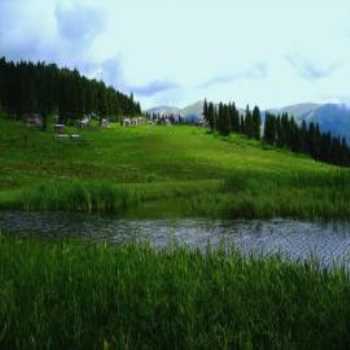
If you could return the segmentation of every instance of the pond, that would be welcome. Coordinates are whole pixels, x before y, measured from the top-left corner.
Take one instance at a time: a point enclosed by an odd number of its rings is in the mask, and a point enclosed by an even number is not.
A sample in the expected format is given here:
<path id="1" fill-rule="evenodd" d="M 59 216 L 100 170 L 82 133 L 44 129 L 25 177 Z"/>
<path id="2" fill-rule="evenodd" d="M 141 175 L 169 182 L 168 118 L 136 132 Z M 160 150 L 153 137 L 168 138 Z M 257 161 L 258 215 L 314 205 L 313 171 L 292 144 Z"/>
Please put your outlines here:
<path id="1" fill-rule="evenodd" d="M 245 253 L 272 254 L 279 253 L 287 257 L 298 260 L 313 257 L 318 258 L 322 265 L 328 266 L 334 263 L 341 263 L 350 264 L 350 223 L 338 222 L 328 223 L 300 221 L 285 219 L 259 220 L 238 220 L 232 221 L 196 219 L 158 220 L 130 220 L 80 214 L 54 213 L 35 213 L 0 211 L 0 230 L 23 237 L 30 236 L 40 237 L 48 239 L 81 238 L 95 241 L 104 240 L 117 244 L 135 241 L 147 241 L 156 248 L 161 248 L 174 243 L 204 250 L 209 246 L 215 248 L 224 245 L 228 247 L 233 245 Z"/>

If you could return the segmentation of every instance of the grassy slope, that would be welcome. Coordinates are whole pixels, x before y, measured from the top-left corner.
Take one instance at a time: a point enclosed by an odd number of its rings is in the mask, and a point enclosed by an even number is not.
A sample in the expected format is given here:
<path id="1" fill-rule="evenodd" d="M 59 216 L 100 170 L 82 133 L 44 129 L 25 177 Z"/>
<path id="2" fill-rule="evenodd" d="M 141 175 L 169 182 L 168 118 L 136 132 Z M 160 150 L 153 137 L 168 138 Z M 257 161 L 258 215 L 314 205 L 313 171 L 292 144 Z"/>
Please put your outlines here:
<path id="1" fill-rule="evenodd" d="M 0 207 L 12 206 L 33 209 L 70 209 L 112 211 L 135 216 L 190 215 L 202 215 L 257 216 L 286 215 L 299 216 L 327 216 L 334 205 L 334 197 L 338 196 L 336 212 L 344 216 L 349 214 L 342 203 L 348 201 L 348 191 L 344 191 L 343 182 L 348 179 L 347 172 L 338 173 L 335 168 L 286 151 L 266 148 L 261 144 L 237 135 L 224 139 L 216 135 L 210 135 L 203 129 L 183 126 L 175 127 L 146 126 L 134 128 L 123 128 L 117 125 L 107 130 L 93 129 L 81 131 L 83 143 L 69 141 L 57 142 L 52 132 L 44 132 L 28 129 L 21 124 L 0 118 Z"/>

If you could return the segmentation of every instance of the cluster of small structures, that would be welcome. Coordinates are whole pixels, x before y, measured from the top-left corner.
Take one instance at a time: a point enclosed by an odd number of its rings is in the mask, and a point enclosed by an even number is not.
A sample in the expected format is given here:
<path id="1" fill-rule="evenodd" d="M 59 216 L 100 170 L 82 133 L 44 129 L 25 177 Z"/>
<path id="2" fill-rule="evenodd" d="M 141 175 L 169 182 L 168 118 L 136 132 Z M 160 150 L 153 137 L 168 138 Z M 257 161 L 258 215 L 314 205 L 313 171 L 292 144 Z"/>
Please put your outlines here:
<path id="1" fill-rule="evenodd" d="M 153 115 L 146 114 L 146 116 L 144 117 L 136 117 L 132 118 L 128 117 L 122 117 L 121 120 L 121 125 L 125 127 L 134 127 L 140 125 L 148 124 L 149 125 L 165 125 L 170 126 L 174 124 L 178 124 L 182 122 L 182 118 L 179 116 L 175 117 L 174 115 L 169 115 L 151 114 Z"/>
<path id="2" fill-rule="evenodd" d="M 202 119 L 198 120 L 193 120 L 190 118 L 186 119 L 180 115 L 169 114 L 157 113 L 150 114 L 146 113 L 144 117 L 136 117 L 132 118 L 128 117 L 121 117 L 121 125 L 125 127 L 133 127 L 146 124 L 151 125 L 162 125 L 169 126 L 179 124 L 187 124 L 194 125 L 202 127 L 206 127 L 207 125 Z"/>
<path id="3" fill-rule="evenodd" d="M 53 120 L 55 121 L 55 129 L 61 132 L 63 127 L 66 123 L 67 120 L 76 120 L 76 127 L 81 128 L 85 128 L 89 127 L 92 119 L 99 119 L 99 127 L 105 128 L 109 128 L 109 118 L 107 117 L 101 119 L 100 120 L 97 115 L 93 113 L 85 115 L 80 119 L 76 119 L 73 113 L 69 113 L 64 117 L 56 115 L 53 116 Z M 38 113 L 26 113 L 22 115 L 22 119 L 28 127 L 42 128 L 44 124 L 44 118 L 42 114 Z"/>
<path id="4" fill-rule="evenodd" d="M 52 118 L 54 122 L 54 126 L 55 138 L 58 140 L 67 140 L 69 139 L 74 140 L 78 140 L 82 137 L 78 134 L 65 134 L 66 125 L 69 125 L 67 121 L 76 119 L 73 113 L 69 113 L 63 117 L 55 114 Z M 99 119 L 99 124 L 101 128 L 109 128 L 109 118 L 101 118 L 100 120 L 97 114 L 92 113 L 83 116 L 83 117 L 75 122 L 75 126 L 78 128 L 88 128 L 91 124 L 92 119 Z M 21 117 L 27 127 L 43 129 L 46 122 L 43 115 L 39 113 L 26 113 Z"/>
<path id="5" fill-rule="evenodd" d="M 165 125 L 169 126 L 175 124 L 179 124 L 183 122 L 183 118 L 179 115 L 169 114 L 152 113 L 154 114 L 148 114 L 146 115 L 147 119 L 151 121 L 153 123 L 159 125 Z"/>
<path id="6" fill-rule="evenodd" d="M 55 120 L 54 128 L 56 139 L 79 139 L 81 135 L 75 134 L 65 134 L 65 129 L 66 125 L 71 125 L 66 122 L 76 120 L 75 124 L 76 127 L 82 129 L 90 127 L 92 119 L 99 120 L 99 128 L 108 128 L 110 123 L 110 117 L 100 118 L 96 113 L 86 114 L 80 119 L 76 119 L 74 113 L 66 113 L 65 117 L 55 115 L 53 119 Z M 123 127 L 134 127 L 147 124 L 150 125 L 162 125 L 169 126 L 177 124 L 187 124 L 188 122 L 180 115 L 168 114 L 147 114 L 146 112 L 145 116 L 133 117 L 124 116 L 120 117 L 120 122 Z M 44 119 L 42 115 L 38 113 L 27 113 L 23 115 L 23 119 L 28 127 L 44 128 Z M 202 127 L 202 121 L 195 124 Z"/>
<path id="7" fill-rule="evenodd" d="M 136 117 L 132 118 L 128 117 L 122 117 L 121 120 L 121 125 L 125 127 L 128 127 L 142 125 L 146 124 L 146 119 L 143 117 Z"/>

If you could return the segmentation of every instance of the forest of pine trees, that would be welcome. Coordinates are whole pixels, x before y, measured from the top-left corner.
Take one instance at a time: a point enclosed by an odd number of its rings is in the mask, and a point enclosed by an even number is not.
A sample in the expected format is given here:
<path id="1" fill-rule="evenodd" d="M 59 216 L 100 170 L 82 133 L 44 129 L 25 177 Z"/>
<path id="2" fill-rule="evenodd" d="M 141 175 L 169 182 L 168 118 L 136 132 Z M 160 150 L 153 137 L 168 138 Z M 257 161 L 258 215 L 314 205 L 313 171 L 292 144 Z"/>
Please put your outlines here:
<path id="1" fill-rule="evenodd" d="M 293 117 L 289 117 L 288 114 L 276 115 L 266 112 L 264 132 L 264 141 L 272 146 L 285 147 L 295 152 L 309 154 L 314 159 L 342 166 L 350 166 L 350 149 L 345 138 L 332 136 L 330 132 L 326 133 L 321 132 L 319 125 L 312 122 L 307 124 L 304 120 L 300 126 L 296 122 Z"/>
<path id="2" fill-rule="evenodd" d="M 26 113 L 39 113 L 44 116 L 53 113 L 57 114 L 65 119 L 70 118 L 80 118 L 85 114 L 95 113 L 101 118 L 107 116 L 112 116 L 116 118 L 121 115 L 127 115 L 131 116 L 142 113 L 139 103 L 135 102 L 132 95 L 130 97 L 118 91 L 111 87 L 107 87 L 102 81 L 91 80 L 81 75 L 77 70 L 61 69 L 54 64 L 37 63 L 25 62 L 23 61 L 16 63 L 8 61 L 4 58 L 0 58 L 0 110 L 14 116 L 19 117 Z"/>
<path id="3" fill-rule="evenodd" d="M 253 111 L 247 106 L 244 117 L 240 114 L 234 103 L 224 104 L 220 102 L 217 106 L 210 102 L 208 103 L 205 99 L 204 104 L 203 116 L 211 131 L 216 131 L 223 135 L 227 135 L 232 132 L 244 134 L 250 138 L 258 140 L 260 139 L 261 122 L 261 114 L 258 107 L 254 107 Z"/>
<path id="4" fill-rule="evenodd" d="M 281 115 L 276 115 L 266 112 L 263 134 L 261 131 L 262 119 L 260 111 L 258 107 L 254 107 L 252 112 L 248 105 L 243 115 L 239 112 L 234 103 L 213 105 L 215 103 L 204 101 L 203 116 L 211 131 L 216 131 L 223 135 L 227 135 L 233 132 L 242 134 L 252 139 L 262 139 L 267 144 L 282 148 L 286 148 L 294 152 L 309 154 L 314 159 L 325 162 L 342 166 L 350 166 L 350 148 L 347 143 L 345 138 L 335 137 L 329 133 L 321 133 L 319 125 L 312 122 L 308 124 L 304 121 L 299 126 L 293 117 L 285 113 Z"/>

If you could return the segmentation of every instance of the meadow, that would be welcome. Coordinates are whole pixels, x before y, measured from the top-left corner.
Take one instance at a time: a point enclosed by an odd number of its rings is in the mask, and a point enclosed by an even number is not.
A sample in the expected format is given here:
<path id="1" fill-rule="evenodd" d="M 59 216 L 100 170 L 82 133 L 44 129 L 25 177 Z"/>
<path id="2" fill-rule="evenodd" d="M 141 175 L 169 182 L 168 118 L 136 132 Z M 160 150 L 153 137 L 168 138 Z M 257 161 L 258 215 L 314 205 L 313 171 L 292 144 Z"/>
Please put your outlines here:
<path id="1" fill-rule="evenodd" d="M 205 253 L 174 245 L 158 251 L 145 244 L 112 245 L 87 241 L 52 241 L 17 238 L 0 232 L 0 348 L 9 349 L 233 349 L 344 349 L 349 348 L 350 280 L 348 269 L 340 266 L 325 270 L 315 261 L 293 262 L 278 256 L 263 257 L 255 255 L 244 256 L 231 246 L 213 251 L 209 245 Z M 117 124 L 103 130 L 94 125 L 88 129 L 67 128 L 66 133 L 80 133 L 80 140 L 57 140 L 51 127 L 45 132 L 25 127 L 22 123 L 9 120 L 3 115 L 0 120 L 0 209 L 11 209 L 48 211 L 52 210 L 108 214 L 129 218 L 150 218 L 198 216 L 232 218 L 262 218 L 277 217 L 347 219 L 350 214 L 349 170 L 327 165 L 282 149 L 278 150 L 238 135 L 223 137 L 201 128 L 186 126 L 146 126 L 124 128 Z"/>
<path id="2" fill-rule="evenodd" d="M 314 261 L 295 263 L 277 257 L 243 256 L 232 248 L 213 251 L 208 247 L 206 254 L 193 250 L 173 246 L 163 250 L 155 250 L 146 245 L 110 246 L 106 244 L 91 244 L 74 241 L 42 241 L 14 239 L 3 235 L 0 240 L 0 348 L 6 349 L 234 349 L 345 349 L 350 347 L 349 321 L 350 317 L 350 280 L 348 271 L 340 267 L 325 271 Z"/>
<path id="3" fill-rule="evenodd" d="M 114 123 L 109 129 L 101 129 L 95 126 L 82 130 L 68 127 L 67 133 L 78 133 L 82 136 L 78 142 L 70 139 L 59 141 L 55 139 L 52 127 L 46 132 L 27 128 L 22 123 L 11 121 L 2 116 L 0 120 L 0 209 L 42 210 L 61 210 L 108 213 L 125 217 L 162 217 L 207 216 L 231 218 L 259 218 L 279 216 L 305 218 L 348 218 L 350 213 L 349 171 L 315 161 L 303 155 L 294 154 L 286 150 L 279 150 L 238 135 L 225 137 L 209 133 L 203 128 L 187 126 L 141 126 L 133 128 L 124 128 Z"/>

